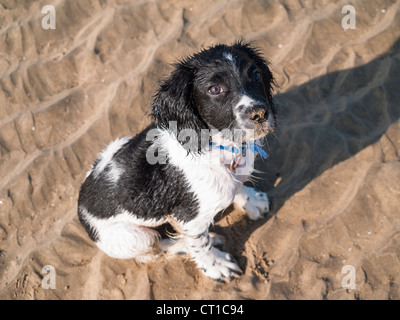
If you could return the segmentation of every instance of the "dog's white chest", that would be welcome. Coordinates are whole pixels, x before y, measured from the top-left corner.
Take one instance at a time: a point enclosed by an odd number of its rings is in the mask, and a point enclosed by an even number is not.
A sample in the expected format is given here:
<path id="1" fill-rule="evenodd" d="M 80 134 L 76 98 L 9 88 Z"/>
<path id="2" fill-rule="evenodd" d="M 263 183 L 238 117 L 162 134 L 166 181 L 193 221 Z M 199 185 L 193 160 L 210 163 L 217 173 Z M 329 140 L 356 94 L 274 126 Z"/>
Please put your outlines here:
<path id="1" fill-rule="evenodd" d="M 197 159 L 196 163 L 197 167 L 187 171 L 185 175 L 189 178 L 192 189 L 198 199 L 200 207 L 200 212 L 207 214 L 207 213 L 214 214 L 228 207 L 234 199 L 237 183 L 234 179 L 233 174 L 222 165 L 216 165 L 203 159 Z"/>
<path id="2" fill-rule="evenodd" d="M 220 164 L 216 165 L 200 158 L 200 159 L 191 160 L 192 166 L 188 163 L 181 167 L 188 182 L 191 190 L 193 192 L 198 203 L 198 214 L 196 218 L 186 224 L 187 229 L 195 233 L 200 231 L 206 225 L 213 223 L 215 215 L 219 212 L 225 209 L 233 202 L 238 181 L 234 179 L 233 174 L 224 166 Z"/>
<path id="3" fill-rule="evenodd" d="M 194 193 L 199 205 L 199 215 L 206 219 L 211 219 L 220 211 L 228 207 L 232 202 L 234 198 L 236 189 L 240 182 L 236 179 L 228 167 L 221 163 L 220 158 L 215 154 L 208 154 L 194 155 L 188 154 L 186 150 L 167 131 L 161 132 L 162 145 L 167 151 L 169 160 L 172 165 L 181 170 L 185 177 L 189 188 Z"/>

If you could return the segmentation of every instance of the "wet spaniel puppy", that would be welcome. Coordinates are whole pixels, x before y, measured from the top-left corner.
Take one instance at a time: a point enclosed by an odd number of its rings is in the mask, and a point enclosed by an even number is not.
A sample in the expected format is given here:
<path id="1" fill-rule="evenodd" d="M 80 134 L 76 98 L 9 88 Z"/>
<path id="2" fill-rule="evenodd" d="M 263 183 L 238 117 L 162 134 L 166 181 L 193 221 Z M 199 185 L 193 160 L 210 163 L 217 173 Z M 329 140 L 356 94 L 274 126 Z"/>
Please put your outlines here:
<path id="1" fill-rule="evenodd" d="M 217 45 L 201 51 L 175 64 L 173 72 L 162 83 L 152 102 L 152 124 L 134 137 L 118 139 L 110 144 L 99 156 L 88 173 L 80 190 L 78 208 L 79 219 L 92 239 L 102 251 L 111 257 L 125 259 L 135 258 L 139 261 L 145 262 L 164 253 L 187 253 L 206 275 L 217 281 L 227 281 L 239 275 L 241 271 L 230 254 L 217 250 L 214 237 L 209 234 L 209 228 L 216 214 L 225 209 L 234 201 L 246 211 L 251 219 L 258 219 L 270 208 L 267 195 L 242 184 L 251 173 L 254 156 L 260 154 L 265 157 L 265 152 L 261 147 L 259 140 L 275 129 L 275 109 L 272 97 L 273 77 L 259 50 L 240 40 L 232 45 Z M 169 222 L 178 234 L 161 241 L 158 232 L 153 228 Z"/>

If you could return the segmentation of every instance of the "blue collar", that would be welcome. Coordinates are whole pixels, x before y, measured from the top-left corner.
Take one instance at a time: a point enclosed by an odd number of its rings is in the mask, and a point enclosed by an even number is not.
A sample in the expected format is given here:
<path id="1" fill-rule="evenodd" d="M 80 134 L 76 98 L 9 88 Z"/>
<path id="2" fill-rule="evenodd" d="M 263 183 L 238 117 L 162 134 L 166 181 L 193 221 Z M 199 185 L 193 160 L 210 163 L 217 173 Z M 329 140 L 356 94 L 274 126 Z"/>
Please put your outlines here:
<path id="1" fill-rule="evenodd" d="M 218 148 L 218 149 L 232 152 L 236 155 L 240 153 L 245 154 L 247 148 L 248 148 L 254 152 L 260 154 L 261 157 L 265 159 L 269 156 L 268 155 L 266 151 L 258 145 L 254 143 L 250 142 L 243 142 L 241 147 L 240 149 L 232 145 L 228 146 L 217 145 L 217 144 L 210 141 L 209 144 L 210 147 Z"/>

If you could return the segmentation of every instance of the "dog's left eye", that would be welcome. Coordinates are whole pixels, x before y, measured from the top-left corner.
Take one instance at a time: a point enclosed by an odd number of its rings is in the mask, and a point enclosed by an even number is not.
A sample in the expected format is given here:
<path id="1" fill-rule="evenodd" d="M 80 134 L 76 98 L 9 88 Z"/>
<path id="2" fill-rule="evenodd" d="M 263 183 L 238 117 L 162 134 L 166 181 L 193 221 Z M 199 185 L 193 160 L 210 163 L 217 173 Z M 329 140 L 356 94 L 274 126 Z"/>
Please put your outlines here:
<path id="1" fill-rule="evenodd" d="M 253 81 L 257 82 L 261 80 L 261 76 L 260 72 L 256 71 L 253 73 Z"/>
<path id="2" fill-rule="evenodd" d="M 215 95 L 219 94 L 223 92 L 223 90 L 220 86 L 216 85 L 212 86 L 208 89 L 208 91 L 209 93 Z"/>

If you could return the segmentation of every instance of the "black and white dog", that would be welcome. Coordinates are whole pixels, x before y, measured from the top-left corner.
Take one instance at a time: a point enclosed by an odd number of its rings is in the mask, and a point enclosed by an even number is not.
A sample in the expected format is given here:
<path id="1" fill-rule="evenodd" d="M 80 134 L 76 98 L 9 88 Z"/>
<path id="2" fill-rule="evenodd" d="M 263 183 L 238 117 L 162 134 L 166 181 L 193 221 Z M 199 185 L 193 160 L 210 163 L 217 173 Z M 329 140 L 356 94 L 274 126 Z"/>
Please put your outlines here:
<path id="1" fill-rule="evenodd" d="M 242 272 L 229 254 L 221 251 L 215 247 L 208 230 L 216 214 L 225 209 L 234 201 L 246 211 L 251 219 L 259 219 L 269 208 L 267 195 L 242 184 L 252 171 L 243 169 L 243 159 L 264 151 L 259 144 L 258 140 L 275 129 L 275 109 L 272 97 L 273 77 L 259 50 L 247 43 L 240 41 L 230 46 L 216 45 L 175 64 L 175 69 L 161 85 L 153 100 L 151 115 L 154 121 L 149 127 L 134 137 L 118 139 L 110 144 L 99 156 L 88 173 L 80 191 L 78 207 L 79 218 L 91 238 L 101 250 L 111 257 L 125 259 L 134 258 L 143 262 L 162 253 L 187 253 L 206 275 L 217 281 L 228 281 Z M 152 228 L 168 222 L 175 228 L 179 235 L 160 241 L 158 232 Z M 230 132 L 242 132 L 239 139 Z"/>

